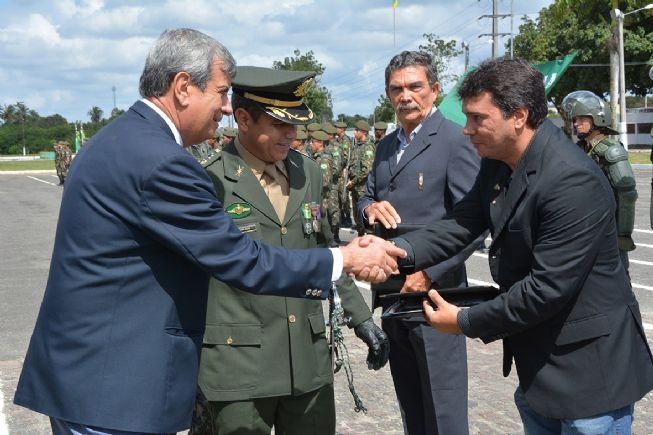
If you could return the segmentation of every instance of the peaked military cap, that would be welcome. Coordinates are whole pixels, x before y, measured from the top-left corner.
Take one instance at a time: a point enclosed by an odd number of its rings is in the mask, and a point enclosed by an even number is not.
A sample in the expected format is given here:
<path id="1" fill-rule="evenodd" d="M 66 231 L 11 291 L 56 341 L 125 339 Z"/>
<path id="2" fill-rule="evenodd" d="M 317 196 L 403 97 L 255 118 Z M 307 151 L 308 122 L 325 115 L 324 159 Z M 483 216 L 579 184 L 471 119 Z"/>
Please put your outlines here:
<path id="1" fill-rule="evenodd" d="M 367 122 L 363 120 L 360 120 L 355 123 L 355 128 L 362 131 L 369 132 L 370 127 L 368 122 Z"/>
<path id="2" fill-rule="evenodd" d="M 327 141 L 329 140 L 329 136 L 325 132 L 321 130 L 316 130 L 318 131 L 313 132 L 312 137 L 313 138 L 317 140 L 323 141 Z"/>
<path id="3" fill-rule="evenodd" d="M 297 131 L 303 131 L 305 132 L 306 130 L 306 126 L 304 124 L 301 124 L 297 125 Z"/>
<path id="4" fill-rule="evenodd" d="M 388 126 L 386 122 L 380 121 L 376 122 L 375 122 L 373 126 L 375 130 L 387 130 Z"/>
<path id="5" fill-rule="evenodd" d="M 318 123 L 311 123 L 306 126 L 307 130 L 313 132 L 321 129 L 321 125 Z"/>
<path id="6" fill-rule="evenodd" d="M 305 131 L 303 130 L 298 130 L 297 132 L 296 139 L 302 140 L 306 140 L 307 139 L 307 135 Z"/>
<path id="7" fill-rule="evenodd" d="M 334 125 L 337 128 L 347 128 L 347 124 L 346 123 L 342 121 L 337 121 L 339 122 L 335 122 Z"/>
<path id="8" fill-rule="evenodd" d="M 259 107 L 269 115 L 284 122 L 292 124 L 307 124 L 313 120 L 315 116 L 311 109 L 307 107 L 303 100 L 305 95 L 313 82 L 313 78 L 317 73 L 309 71 L 300 71 L 278 70 L 269 68 L 249 66 L 239 66 L 232 82 L 233 93 L 254 102 Z"/>
<path id="9" fill-rule="evenodd" d="M 224 127 L 223 132 L 223 136 L 234 138 L 237 134 L 237 130 L 236 128 L 228 127 Z"/>

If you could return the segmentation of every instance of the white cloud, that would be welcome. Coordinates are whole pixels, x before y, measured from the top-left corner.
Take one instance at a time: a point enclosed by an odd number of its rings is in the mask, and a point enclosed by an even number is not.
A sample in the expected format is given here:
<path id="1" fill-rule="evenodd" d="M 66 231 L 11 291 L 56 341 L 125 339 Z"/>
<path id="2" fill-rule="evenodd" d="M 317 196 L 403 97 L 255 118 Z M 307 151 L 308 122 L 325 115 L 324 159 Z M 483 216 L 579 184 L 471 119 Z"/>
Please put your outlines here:
<path id="1" fill-rule="evenodd" d="M 165 29 L 184 27 L 196 28 L 223 42 L 241 65 L 272 66 L 273 62 L 292 55 L 295 48 L 304 53 L 312 50 L 317 60 L 327 68 L 320 82 L 331 90 L 334 100 L 334 113 L 367 114 L 372 112 L 384 87 L 383 73 L 388 60 L 399 51 L 417 49 L 425 33 L 433 33 L 444 39 L 470 42 L 472 63 L 490 55 L 491 47 L 476 36 L 490 32 L 490 20 L 478 20 L 479 15 L 491 13 L 492 0 L 401 0 L 393 15 L 392 0 L 325 1 L 321 0 L 259 0 L 255 1 L 225 0 L 142 0 L 135 2 L 124 0 L 53 0 L 48 2 L 0 1 L 0 78 L 5 85 L 0 88 L 0 105 L 22 101 L 43 116 L 59 113 L 69 120 L 88 120 L 87 112 L 93 106 L 99 106 L 108 116 L 113 106 L 112 86 L 116 86 L 116 105 L 125 110 L 138 98 L 138 80 L 147 51 L 156 37 Z M 535 13 L 554 0 L 515 1 L 515 32 L 521 15 Z M 510 6 L 509 0 L 500 0 L 501 13 L 507 13 Z M 462 58 L 452 64 L 453 72 L 462 72 Z M 500 22 L 501 31 L 509 31 L 508 22 Z"/>

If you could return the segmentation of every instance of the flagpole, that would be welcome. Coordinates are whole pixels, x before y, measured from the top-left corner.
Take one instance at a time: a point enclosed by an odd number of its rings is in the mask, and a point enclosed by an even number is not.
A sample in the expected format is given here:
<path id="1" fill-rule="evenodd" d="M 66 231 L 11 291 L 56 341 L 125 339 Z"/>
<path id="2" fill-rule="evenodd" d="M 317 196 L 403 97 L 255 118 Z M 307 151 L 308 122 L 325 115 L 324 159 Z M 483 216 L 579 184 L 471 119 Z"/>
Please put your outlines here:
<path id="1" fill-rule="evenodd" d="M 393 47 L 396 47 L 396 9 L 398 5 L 398 0 L 394 0 L 393 3 Z"/>

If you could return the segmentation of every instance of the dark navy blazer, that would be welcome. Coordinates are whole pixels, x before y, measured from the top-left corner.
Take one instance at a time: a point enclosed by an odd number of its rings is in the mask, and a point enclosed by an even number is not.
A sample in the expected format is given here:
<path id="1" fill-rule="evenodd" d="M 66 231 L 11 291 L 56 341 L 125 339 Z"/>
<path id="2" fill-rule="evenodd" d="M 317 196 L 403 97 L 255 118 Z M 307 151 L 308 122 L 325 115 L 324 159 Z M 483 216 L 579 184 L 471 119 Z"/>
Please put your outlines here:
<path id="1" fill-rule="evenodd" d="M 321 289 L 323 298 L 330 285 L 333 260 L 327 249 L 290 251 L 261 244 L 243 235 L 223 210 L 208 176 L 199 163 L 175 141 L 171 129 L 155 111 L 139 100 L 129 111 L 96 134 L 75 158 L 66 181 L 47 286 L 14 401 L 43 414 L 86 425 L 130 431 L 165 433 L 181 431 L 189 427 L 197 382 L 198 364 L 204 328 L 209 275 L 242 289 L 256 293 L 315 298 L 313 289 Z"/>

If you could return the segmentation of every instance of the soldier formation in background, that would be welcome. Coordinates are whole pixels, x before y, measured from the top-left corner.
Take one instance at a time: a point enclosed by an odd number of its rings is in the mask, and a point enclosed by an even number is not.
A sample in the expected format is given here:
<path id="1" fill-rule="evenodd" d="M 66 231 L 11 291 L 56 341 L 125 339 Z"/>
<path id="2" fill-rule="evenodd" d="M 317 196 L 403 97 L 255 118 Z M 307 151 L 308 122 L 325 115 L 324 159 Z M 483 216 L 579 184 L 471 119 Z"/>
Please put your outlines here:
<path id="1" fill-rule="evenodd" d="M 72 152 L 69 146 L 68 142 L 63 141 L 59 142 L 53 145 L 55 156 L 55 166 L 57 175 L 60 181 L 59 185 L 61 186 L 64 185 L 72 159 Z"/>
<path id="2" fill-rule="evenodd" d="M 628 152 L 618 140 L 613 139 L 607 136 L 619 134 L 610 127 L 612 123 L 611 111 L 607 103 L 590 91 L 581 90 L 570 93 L 563 99 L 562 106 L 568 120 L 573 123 L 574 131 L 578 139 L 577 144 L 598 164 L 610 183 L 617 205 L 616 215 L 617 231 L 619 242 L 619 250 L 622 263 L 627 273 L 629 268 L 628 252 L 636 249 L 631 235 L 634 229 L 635 205 L 637 197 L 636 182 L 632 167 L 628 159 Z"/>
<path id="3" fill-rule="evenodd" d="M 352 204 L 356 204 L 362 193 L 374 159 L 375 149 L 375 143 L 369 138 L 370 124 L 363 120 L 359 120 L 354 127 L 354 141 L 346 134 L 347 124 L 341 121 L 333 124 L 329 122 L 309 124 L 305 127 L 298 127 L 297 138 L 292 147 L 298 151 L 310 155 L 318 162 L 323 172 L 323 186 L 324 192 L 323 207 L 327 212 L 327 218 L 334 234 L 334 240 L 340 244 L 339 231 L 341 226 L 352 227 L 354 224 L 359 235 L 366 233 L 363 224 L 355 223 L 352 211 Z M 387 123 L 378 121 L 375 125 L 375 137 L 384 137 L 387 128 Z M 382 135 L 378 136 L 377 131 L 382 131 Z"/>

